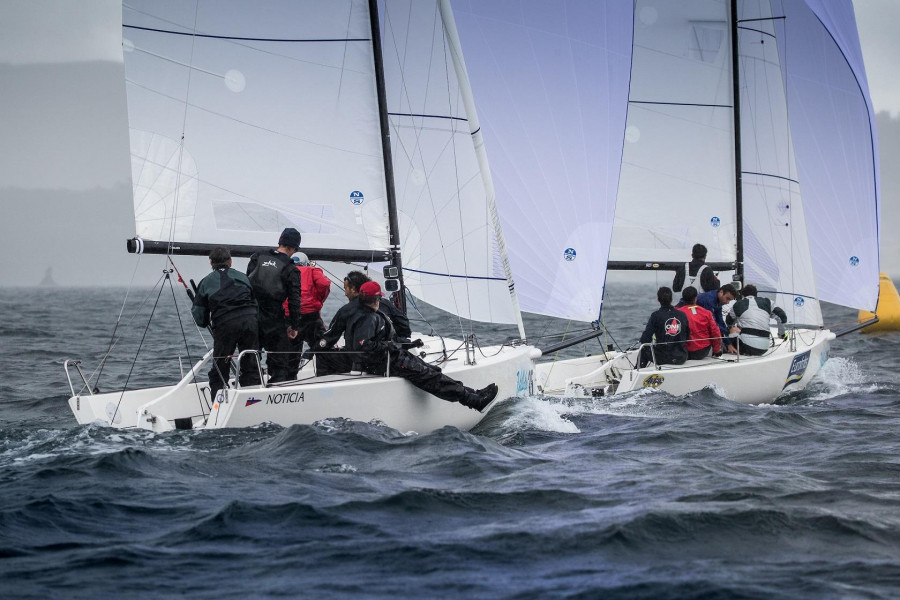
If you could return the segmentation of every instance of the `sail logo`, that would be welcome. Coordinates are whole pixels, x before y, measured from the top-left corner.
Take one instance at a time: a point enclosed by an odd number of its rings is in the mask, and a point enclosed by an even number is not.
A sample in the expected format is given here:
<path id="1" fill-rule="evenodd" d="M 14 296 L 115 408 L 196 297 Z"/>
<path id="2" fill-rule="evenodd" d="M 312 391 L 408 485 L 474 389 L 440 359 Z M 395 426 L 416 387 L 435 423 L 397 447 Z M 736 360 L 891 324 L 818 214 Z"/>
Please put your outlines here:
<path id="1" fill-rule="evenodd" d="M 357 205 L 357 206 L 362 204 L 364 200 L 364 196 L 362 192 L 358 191 L 352 191 L 349 197 L 350 201 L 353 205 Z"/>
<path id="2" fill-rule="evenodd" d="M 717 228 L 721 225 L 721 221 L 719 217 L 713 217 L 710 219 L 710 223 L 713 228 Z"/>
<path id="3" fill-rule="evenodd" d="M 676 336 L 680 333 L 682 328 L 681 323 L 678 319 L 673 317 L 666 321 L 665 326 L 665 334 L 668 336 Z"/>
<path id="4" fill-rule="evenodd" d="M 262 401 L 261 398 L 250 397 L 245 401 L 245 406 L 250 406 L 258 403 Z"/>
<path id="5" fill-rule="evenodd" d="M 783 389 L 794 383 L 798 382 L 803 378 L 809 362 L 811 351 L 807 351 L 794 357 L 785 382 Z"/>
<path id="6" fill-rule="evenodd" d="M 849 262 L 852 267 L 855 267 L 859 265 L 860 259 L 855 255 L 850 257 Z"/>
<path id="7" fill-rule="evenodd" d="M 804 298 L 797 296 L 799 297 L 795 297 L 794 302 L 795 306 L 799 308 L 803 307 L 805 303 L 805 302 Z"/>
<path id="8" fill-rule="evenodd" d="M 574 261 L 576 257 L 576 250 L 573 248 L 567 248 L 564 252 L 564 259 L 569 262 Z"/>

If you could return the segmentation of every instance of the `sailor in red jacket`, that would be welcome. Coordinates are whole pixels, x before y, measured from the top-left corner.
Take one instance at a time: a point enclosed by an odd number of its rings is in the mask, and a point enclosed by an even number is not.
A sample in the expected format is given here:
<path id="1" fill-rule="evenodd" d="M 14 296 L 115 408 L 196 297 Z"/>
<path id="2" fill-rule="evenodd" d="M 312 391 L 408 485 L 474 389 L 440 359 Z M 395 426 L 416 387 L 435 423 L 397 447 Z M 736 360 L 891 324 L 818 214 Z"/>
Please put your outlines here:
<path id="1" fill-rule="evenodd" d="M 320 314 L 321 309 L 330 292 L 330 281 L 324 274 L 321 268 L 311 265 L 306 254 L 298 251 L 291 257 L 300 273 L 301 283 L 301 300 L 300 323 L 297 337 L 291 341 L 295 352 L 290 355 L 290 366 L 293 373 L 299 369 L 304 340 L 311 349 L 322 336 L 326 328 Z M 285 315 L 289 314 L 288 306 L 285 302 Z"/>
<path id="2" fill-rule="evenodd" d="M 715 321 L 713 314 L 708 310 L 696 304 L 698 294 L 696 288 L 689 286 L 682 291 L 683 305 L 676 308 L 685 314 L 689 323 L 690 338 L 686 343 L 689 360 L 698 360 L 708 357 L 711 348 L 715 357 L 722 355 L 722 346 L 721 333 Z"/>

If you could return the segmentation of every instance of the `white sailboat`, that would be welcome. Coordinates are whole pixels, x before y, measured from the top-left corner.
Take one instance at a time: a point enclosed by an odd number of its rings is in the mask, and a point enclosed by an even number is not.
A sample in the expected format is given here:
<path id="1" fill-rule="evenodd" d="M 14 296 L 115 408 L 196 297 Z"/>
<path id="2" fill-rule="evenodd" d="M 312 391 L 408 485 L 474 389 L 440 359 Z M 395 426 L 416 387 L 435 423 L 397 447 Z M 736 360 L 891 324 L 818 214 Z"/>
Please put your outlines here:
<path id="1" fill-rule="evenodd" d="M 131 140 L 136 234 L 128 249 L 137 253 L 205 255 L 213 245 L 226 245 L 239 258 L 270 247 L 284 227 L 296 227 L 302 234 L 301 248 L 311 259 L 387 265 L 386 278 L 417 297 L 470 321 L 521 324 L 488 183 L 486 158 L 467 128 L 468 89 L 453 61 L 437 3 L 386 3 L 380 16 L 377 0 L 170 3 L 126 2 L 122 19 Z M 381 422 L 398 429 L 424 432 L 448 425 L 469 429 L 486 414 L 427 395 L 402 379 L 357 374 L 315 378 L 312 364 L 302 368 L 294 382 L 242 389 L 236 381 L 214 399 L 198 376 L 209 366 L 210 351 L 177 384 L 158 388 L 96 393 L 76 362 L 66 362 L 81 375 L 68 403 L 79 422 L 150 429 L 243 427 L 265 422 L 290 425 L 334 417 Z M 448 375 L 475 389 L 496 382 L 500 399 L 529 391 L 536 349 L 521 343 L 483 348 L 469 330 L 458 337 L 424 336 L 422 352 Z"/>
<path id="2" fill-rule="evenodd" d="M 825 361 L 835 333 L 823 328 L 819 300 L 873 311 L 878 295 L 878 170 L 874 119 L 850 0 L 611 0 L 604 2 L 521 3 L 459 2 L 455 14 L 490 156 L 497 197 L 522 310 L 588 323 L 599 319 L 607 270 L 668 270 L 685 263 L 693 243 L 703 243 L 717 272 L 734 271 L 736 280 L 755 284 L 789 314 L 786 338 L 773 329 L 773 346 L 765 356 L 711 358 L 678 366 L 636 367 L 636 350 L 537 364 L 534 383 L 543 393 L 566 396 L 596 396 L 651 387 L 679 395 L 713 385 L 731 400 L 749 403 L 771 402 L 780 392 L 804 388 Z M 544 349 L 545 356 L 565 343 Z M 655 294 L 648 289 L 648 309 Z"/>

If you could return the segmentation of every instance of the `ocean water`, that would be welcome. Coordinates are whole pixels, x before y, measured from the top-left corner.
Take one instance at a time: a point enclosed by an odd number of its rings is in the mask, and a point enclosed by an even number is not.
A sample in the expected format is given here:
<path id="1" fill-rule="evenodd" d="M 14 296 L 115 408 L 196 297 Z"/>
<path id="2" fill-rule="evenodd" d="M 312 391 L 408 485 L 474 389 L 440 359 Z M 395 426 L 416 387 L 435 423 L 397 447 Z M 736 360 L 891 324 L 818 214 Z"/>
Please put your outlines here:
<path id="1" fill-rule="evenodd" d="M 424 435 L 335 418 L 312 425 L 155 434 L 76 425 L 65 403 L 70 391 L 62 368 L 65 358 L 81 358 L 89 374 L 107 350 L 126 290 L 9 289 L 0 291 L 0 340 L 0 597 L 9 598 L 191 597 L 644 598 L 898 598 L 900 589 L 900 333 L 840 337 L 818 377 L 805 391 L 790 393 L 769 406 L 738 406 L 709 389 L 680 398 L 652 390 L 611 398 L 553 401 L 534 396 L 503 400 L 471 433 L 448 428 Z M 132 290 L 117 329 L 118 342 L 98 381 L 103 390 L 170 383 L 202 349 L 179 289 Z M 614 337 L 602 343 L 630 344 L 654 306 L 654 286 L 609 285 L 605 317 Z M 534 335 L 578 326 L 534 318 L 525 323 Z M 855 322 L 854 312 L 826 306 L 826 324 Z M 459 332 L 458 321 L 431 313 L 429 323 L 447 333 Z M 484 341 L 502 340 L 514 331 L 498 328 L 478 333 Z"/>

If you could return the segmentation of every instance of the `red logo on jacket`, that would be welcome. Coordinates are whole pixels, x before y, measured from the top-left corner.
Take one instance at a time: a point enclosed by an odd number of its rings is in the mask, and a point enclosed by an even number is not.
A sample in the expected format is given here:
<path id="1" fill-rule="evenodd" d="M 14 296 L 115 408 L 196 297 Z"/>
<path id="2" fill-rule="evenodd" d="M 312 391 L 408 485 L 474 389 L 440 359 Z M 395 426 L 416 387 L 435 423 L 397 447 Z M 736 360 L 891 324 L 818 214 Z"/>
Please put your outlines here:
<path id="1" fill-rule="evenodd" d="M 681 331 L 681 323 L 678 319 L 673 317 L 666 321 L 665 326 L 665 332 L 667 336 L 677 336 Z"/>

